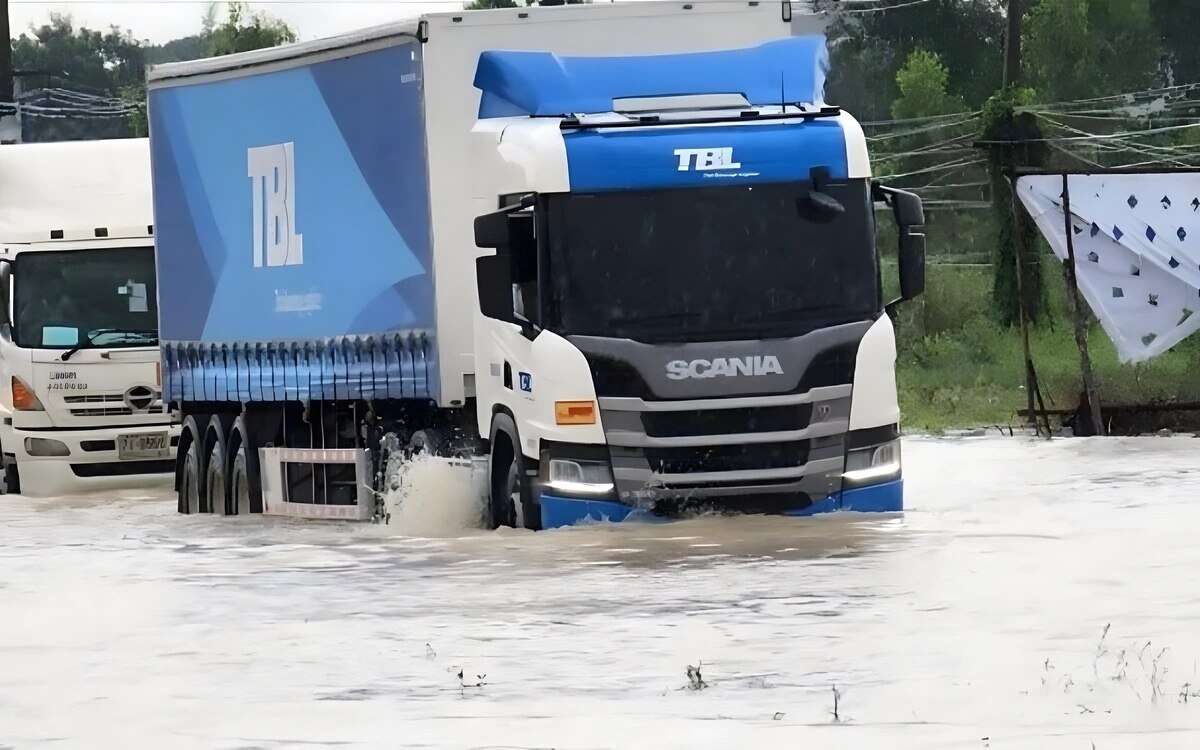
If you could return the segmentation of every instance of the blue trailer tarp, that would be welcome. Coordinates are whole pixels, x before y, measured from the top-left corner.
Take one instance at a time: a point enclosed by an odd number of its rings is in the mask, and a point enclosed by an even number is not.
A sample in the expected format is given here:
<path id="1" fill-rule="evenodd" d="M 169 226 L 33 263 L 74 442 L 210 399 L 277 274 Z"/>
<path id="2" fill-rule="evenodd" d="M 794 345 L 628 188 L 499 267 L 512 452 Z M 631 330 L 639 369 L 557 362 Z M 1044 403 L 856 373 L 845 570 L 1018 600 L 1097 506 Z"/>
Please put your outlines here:
<path id="1" fill-rule="evenodd" d="M 414 41 L 379 50 L 267 72 L 246 71 L 151 89 L 150 102 L 161 338 L 163 342 L 165 397 L 172 400 L 259 400 L 353 398 L 437 398 L 430 219 L 419 44 Z"/>

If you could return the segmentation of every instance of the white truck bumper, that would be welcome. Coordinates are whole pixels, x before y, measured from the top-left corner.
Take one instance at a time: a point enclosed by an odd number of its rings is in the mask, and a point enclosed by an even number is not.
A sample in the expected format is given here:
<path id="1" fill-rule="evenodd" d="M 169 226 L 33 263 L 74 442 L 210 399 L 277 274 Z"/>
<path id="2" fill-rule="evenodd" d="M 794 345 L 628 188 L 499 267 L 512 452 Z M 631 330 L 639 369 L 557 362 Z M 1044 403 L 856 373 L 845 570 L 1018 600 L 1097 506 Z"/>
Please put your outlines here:
<path id="1" fill-rule="evenodd" d="M 20 476 L 21 494 L 40 496 L 69 494 L 111 489 L 154 487 L 170 484 L 173 477 L 176 448 L 181 429 L 179 425 L 153 425 L 94 430 L 26 430 L 11 427 L 11 437 L 4 442 L 6 464 L 15 461 Z M 168 437 L 166 451 L 155 456 L 123 457 L 117 446 L 121 435 L 150 435 L 165 432 Z M 60 454 L 63 450 L 57 445 L 36 441 L 56 441 L 67 449 L 67 455 L 44 455 L 52 445 Z"/>

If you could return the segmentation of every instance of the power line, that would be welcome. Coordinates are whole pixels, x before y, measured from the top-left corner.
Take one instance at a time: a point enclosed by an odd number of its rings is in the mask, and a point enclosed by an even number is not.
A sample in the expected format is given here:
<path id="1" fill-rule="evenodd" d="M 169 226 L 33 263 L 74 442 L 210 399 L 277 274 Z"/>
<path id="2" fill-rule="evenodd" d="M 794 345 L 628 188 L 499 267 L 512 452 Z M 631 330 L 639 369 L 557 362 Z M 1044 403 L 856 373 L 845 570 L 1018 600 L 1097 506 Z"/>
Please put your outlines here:
<path id="1" fill-rule="evenodd" d="M 877 12 L 892 10 L 914 6 L 929 2 L 929 0 L 907 0 L 907 2 L 900 2 L 896 4 L 866 8 L 853 8 L 840 10 L 841 13 L 858 15 Z M 850 4 L 845 0 L 841 0 L 840 5 L 845 5 Z M 884 0 L 877 0 L 881 2 Z"/>

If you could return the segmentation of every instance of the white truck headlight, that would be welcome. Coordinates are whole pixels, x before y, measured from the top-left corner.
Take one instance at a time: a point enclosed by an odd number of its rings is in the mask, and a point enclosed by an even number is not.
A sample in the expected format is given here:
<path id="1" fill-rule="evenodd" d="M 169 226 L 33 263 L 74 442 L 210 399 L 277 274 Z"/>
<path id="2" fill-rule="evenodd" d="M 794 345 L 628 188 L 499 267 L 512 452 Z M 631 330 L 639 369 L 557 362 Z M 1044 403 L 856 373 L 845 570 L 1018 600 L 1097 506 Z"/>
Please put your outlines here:
<path id="1" fill-rule="evenodd" d="M 606 494 L 612 491 L 614 487 L 613 475 L 610 466 L 606 463 L 573 459 L 564 459 L 556 458 L 549 461 L 547 486 L 553 489 L 565 492 L 584 494 Z"/>
<path id="2" fill-rule="evenodd" d="M 847 454 L 843 480 L 849 483 L 873 483 L 893 478 L 901 474 L 901 463 L 900 440 L 895 440 L 879 445 L 850 450 Z"/>
<path id="3" fill-rule="evenodd" d="M 54 439 L 31 437 L 24 438 L 24 446 L 26 451 L 30 456 L 39 457 L 62 457 L 70 455 L 69 447 L 61 441 Z"/>

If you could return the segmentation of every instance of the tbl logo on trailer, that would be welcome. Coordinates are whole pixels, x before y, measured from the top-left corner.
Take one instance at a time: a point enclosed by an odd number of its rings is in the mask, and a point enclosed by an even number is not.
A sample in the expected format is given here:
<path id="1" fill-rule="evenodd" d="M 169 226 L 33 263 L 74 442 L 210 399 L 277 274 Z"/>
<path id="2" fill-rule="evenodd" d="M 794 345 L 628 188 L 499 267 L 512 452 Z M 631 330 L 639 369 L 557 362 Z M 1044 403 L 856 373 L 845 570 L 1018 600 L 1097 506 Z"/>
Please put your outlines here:
<path id="1" fill-rule="evenodd" d="M 732 147 L 705 149 L 674 149 L 674 154 L 678 159 L 678 171 L 704 171 L 722 169 L 740 169 L 742 165 L 734 160 Z"/>
<path id="2" fill-rule="evenodd" d="M 253 208 L 253 267 L 303 265 L 303 236 L 295 232 L 295 181 L 294 144 L 289 142 L 282 144 L 247 149 L 248 174 L 252 182 Z"/>
<path id="3" fill-rule="evenodd" d="M 528 393 L 532 393 L 532 381 L 530 373 L 520 372 L 519 375 L 519 386 L 521 391 Z"/>

